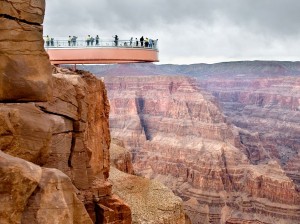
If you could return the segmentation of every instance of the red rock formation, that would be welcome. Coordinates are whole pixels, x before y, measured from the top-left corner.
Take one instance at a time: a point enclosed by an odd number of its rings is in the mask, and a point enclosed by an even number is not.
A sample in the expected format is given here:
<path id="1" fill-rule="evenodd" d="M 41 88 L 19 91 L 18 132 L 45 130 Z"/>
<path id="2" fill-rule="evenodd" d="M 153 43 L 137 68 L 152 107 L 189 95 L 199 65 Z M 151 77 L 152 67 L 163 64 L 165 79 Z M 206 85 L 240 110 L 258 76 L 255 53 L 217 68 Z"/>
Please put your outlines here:
<path id="1" fill-rule="evenodd" d="M 45 7 L 45 0 L 32 1 L 28 0 L 22 1 L 14 1 L 2 0 L 0 3 L 0 31 L 1 29 L 0 42 L 0 101 L 46 101 L 51 95 L 51 68 L 48 56 L 43 47 L 42 25 Z"/>
<path id="2" fill-rule="evenodd" d="M 292 180 L 288 178 L 277 162 L 269 160 L 257 165 L 253 165 L 247 154 L 247 148 L 240 143 L 239 135 L 237 129 L 229 125 L 212 98 L 200 91 L 191 79 L 180 77 L 148 77 L 106 77 L 105 81 L 108 89 L 111 105 L 111 116 L 110 116 L 112 136 L 124 141 L 125 146 L 132 150 L 135 172 L 145 176 L 159 180 L 168 186 L 184 200 L 185 208 L 193 223 L 245 223 L 254 221 L 269 223 L 298 223 L 300 219 L 299 207 L 300 197 Z"/>
<path id="3" fill-rule="evenodd" d="M 107 223 L 116 222 L 130 223 L 130 208 L 121 201 L 111 195 L 111 185 L 107 181 L 109 170 L 109 153 L 110 135 L 108 127 L 108 122 L 109 106 L 103 81 L 97 79 L 89 73 L 85 73 L 80 76 L 75 74 L 65 74 L 57 73 L 54 79 L 55 87 L 53 101 L 37 104 L 46 112 L 55 113 L 59 113 L 73 120 L 73 130 L 71 140 L 68 135 L 67 138 L 60 142 L 66 143 L 63 147 L 65 152 L 63 157 L 64 161 L 61 160 L 61 155 L 55 152 L 50 154 L 51 159 L 45 166 L 58 168 L 63 165 L 76 187 L 80 190 L 85 204 L 90 215 L 94 221 Z M 62 135 L 61 140 L 66 137 Z M 107 208 L 109 212 L 106 212 Z"/>

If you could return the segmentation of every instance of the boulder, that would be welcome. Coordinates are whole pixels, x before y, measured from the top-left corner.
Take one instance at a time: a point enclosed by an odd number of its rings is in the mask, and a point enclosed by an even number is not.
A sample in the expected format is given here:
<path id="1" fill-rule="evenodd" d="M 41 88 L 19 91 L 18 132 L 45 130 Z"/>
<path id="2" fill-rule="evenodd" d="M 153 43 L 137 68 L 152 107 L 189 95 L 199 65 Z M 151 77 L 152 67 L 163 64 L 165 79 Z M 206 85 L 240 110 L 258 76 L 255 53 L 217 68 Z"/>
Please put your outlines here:
<path id="1" fill-rule="evenodd" d="M 0 216 L 1 223 L 5 224 L 30 223 L 82 223 L 91 224 L 92 222 L 82 203 L 77 196 L 77 191 L 68 177 L 60 171 L 55 169 L 43 168 L 19 158 L 13 157 L 0 151 L 0 196 L 1 204 L 6 206 L 0 206 L 1 211 Z"/>

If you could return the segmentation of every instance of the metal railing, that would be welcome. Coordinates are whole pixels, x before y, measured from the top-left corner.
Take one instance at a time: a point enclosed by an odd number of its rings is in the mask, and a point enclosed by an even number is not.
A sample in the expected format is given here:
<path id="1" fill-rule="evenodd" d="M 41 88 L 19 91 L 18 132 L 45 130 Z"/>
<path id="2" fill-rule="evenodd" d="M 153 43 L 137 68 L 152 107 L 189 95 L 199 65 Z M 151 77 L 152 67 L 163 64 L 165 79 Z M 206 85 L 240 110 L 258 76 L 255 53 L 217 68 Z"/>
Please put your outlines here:
<path id="1" fill-rule="evenodd" d="M 47 48 L 103 48 L 107 47 L 130 48 L 138 48 L 153 49 L 158 50 L 158 45 L 157 40 L 149 40 L 148 45 L 144 40 L 143 45 L 140 41 L 132 40 L 116 40 L 118 41 L 112 40 L 104 40 L 100 39 L 99 41 L 94 40 L 94 41 L 90 40 L 76 39 L 75 41 L 71 39 L 72 40 L 70 40 L 51 38 L 44 37 L 44 47 Z"/>

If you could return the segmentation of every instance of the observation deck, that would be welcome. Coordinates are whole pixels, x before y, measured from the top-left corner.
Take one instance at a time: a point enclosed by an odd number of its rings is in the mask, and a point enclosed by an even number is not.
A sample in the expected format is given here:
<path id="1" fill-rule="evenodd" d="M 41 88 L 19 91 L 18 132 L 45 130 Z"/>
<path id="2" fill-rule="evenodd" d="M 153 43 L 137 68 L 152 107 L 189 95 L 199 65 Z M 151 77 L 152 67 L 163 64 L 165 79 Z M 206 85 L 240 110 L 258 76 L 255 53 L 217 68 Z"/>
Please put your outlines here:
<path id="1" fill-rule="evenodd" d="M 45 40 L 45 49 L 49 56 L 51 64 L 59 65 L 60 64 L 101 64 L 124 63 L 151 62 L 158 62 L 158 52 L 157 41 L 153 41 L 148 47 L 145 47 L 145 41 L 142 47 L 140 41 L 137 43 L 134 39 L 132 42 L 129 40 L 122 40 L 116 41 L 112 40 L 108 41 L 100 40 L 96 45 L 96 41 L 88 43 L 86 40 L 78 40 L 74 41 L 62 40 L 54 40 L 49 41 Z"/>

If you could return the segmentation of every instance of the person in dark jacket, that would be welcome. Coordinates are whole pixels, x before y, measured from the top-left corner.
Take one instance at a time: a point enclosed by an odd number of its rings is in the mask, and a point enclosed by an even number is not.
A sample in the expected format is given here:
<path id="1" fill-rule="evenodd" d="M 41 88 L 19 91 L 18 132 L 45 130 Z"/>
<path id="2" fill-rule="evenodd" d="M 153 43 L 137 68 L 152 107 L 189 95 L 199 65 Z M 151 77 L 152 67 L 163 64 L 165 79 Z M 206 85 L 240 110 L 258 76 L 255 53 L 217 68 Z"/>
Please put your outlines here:
<path id="1" fill-rule="evenodd" d="M 114 39 L 115 46 L 118 46 L 118 41 L 119 39 L 117 35 L 116 34 L 114 38 L 115 40 Z"/>
<path id="2" fill-rule="evenodd" d="M 68 46 L 71 46 L 71 40 L 72 40 L 71 36 L 69 36 L 68 41 Z"/>
<path id="3" fill-rule="evenodd" d="M 140 39 L 141 45 L 142 48 L 144 43 L 144 38 L 143 35 Z"/>
<path id="4" fill-rule="evenodd" d="M 51 38 L 50 42 L 51 46 L 54 46 L 54 38 Z"/>
<path id="5" fill-rule="evenodd" d="M 99 36 L 97 34 L 95 38 L 96 44 L 97 45 L 99 45 Z"/>
<path id="6" fill-rule="evenodd" d="M 94 38 L 92 36 L 90 39 L 91 46 L 93 46 L 94 40 Z"/>
<path id="7" fill-rule="evenodd" d="M 138 39 L 136 38 L 135 37 L 136 41 L 136 47 L 138 47 Z"/>

